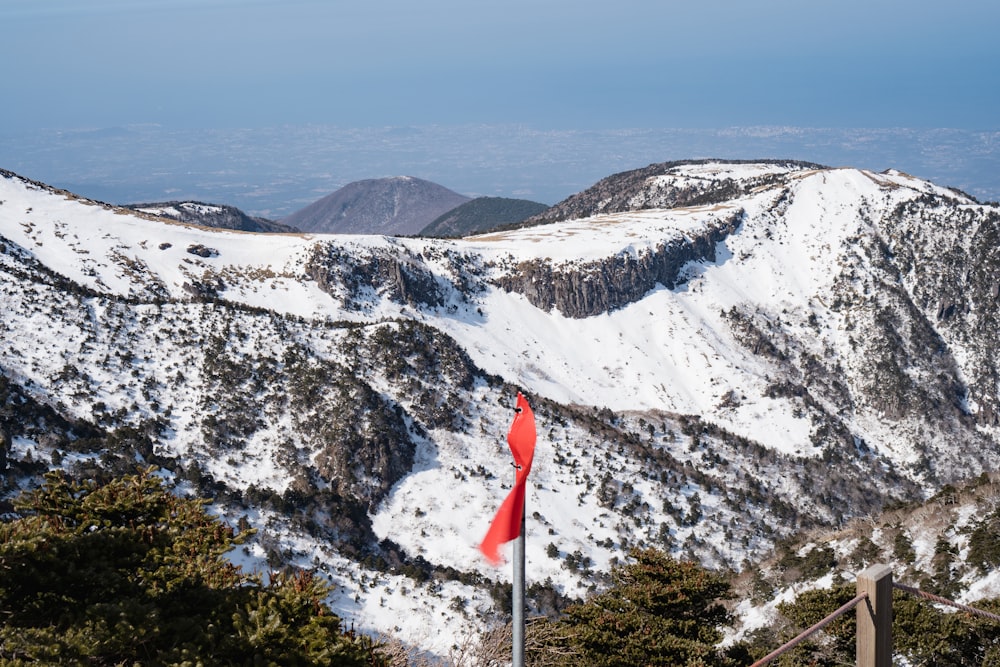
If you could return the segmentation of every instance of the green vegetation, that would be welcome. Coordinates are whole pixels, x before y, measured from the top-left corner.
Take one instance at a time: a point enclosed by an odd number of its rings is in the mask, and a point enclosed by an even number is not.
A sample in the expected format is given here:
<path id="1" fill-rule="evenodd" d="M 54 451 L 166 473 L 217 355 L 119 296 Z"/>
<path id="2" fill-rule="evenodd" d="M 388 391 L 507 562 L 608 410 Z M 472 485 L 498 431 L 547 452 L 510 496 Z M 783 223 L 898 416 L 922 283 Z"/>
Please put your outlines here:
<path id="1" fill-rule="evenodd" d="M 694 563 L 677 561 L 657 550 L 632 551 L 630 563 L 614 568 L 609 589 L 565 610 L 559 619 L 532 623 L 528 628 L 529 664 L 565 667 L 584 664 L 605 667 L 625 667 L 634 665 L 711 666 L 746 665 L 758 660 L 854 598 L 855 583 L 836 581 L 832 587 L 807 591 L 791 601 L 778 604 L 779 619 L 742 640 L 722 648 L 722 628 L 731 621 L 726 602 L 735 598 L 728 576 L 708 571 Z M 903 591 L 894 591 L 894 656 L 907 664 L 964 667 L 1000 667 L 1000 627 L 995 621 L 965 613 L 953 613 Z M 855 611 L 846 613 L 770 664 L 785 667 L 828 667 L 855 663 Z M 1000 609 L 1000 600 L 982 600 L 975 607 L 996 614 Z M 825 561 L 829 554 L 825 548 L 812 550 L 803 560 Z"/>
<path id="2" fill-rule="evenodd" d="M 14 505 L 21 517 L 0 523 L 0 654 L 3 664 L 185 665 L 216 664 L 275 665 L 385 665 L 369 639 L 342 630 L 341 620 L 322 602 L 330 590 L 306 571 L 275 573 L 267 584 L 228 561 L 224 554 L 252 533 L 237 533 L 208 514 L 203 500 L 178 498 L 150 470 L 103 484 L 74 482 L 57 472 L 47 473 L 43 486 L 22 496 Z"/>
<path id="3" fill-rule="evenodd" d="M 971 531 L 969 538 L 969 550 L 966 563 L 976 567 L 981 574 L 985 574 L 1000 565 L 1000 510 L 993 512 Z"/>
<path id="4" fill-rule="evenodd" d="M 893 643 L 895 660 L 913 665 L 996 667 L 1000 664 L 1000 629 L 995 621 L 961 613 L 944 612 L 938 607 L 904 592 L 895 590 L 893 604 Z M 845 583 L 826 589 L 820 589 L 802 593 L 794 601 L 778 604 L 781 617 L 775 626 L 760 631 L 745 645 L 754 660 L 759 659 L 853 598 L 856 590 L 853 583 Z M 855 664 L 855 611 L 842 616 L 798 646 L 770 663 L 778 667 L 822 667 Z M 997 600 L 977 603 L 978 608 L 995 614 L 1000 607 Z"/>
<path id="5" fill-rule="evenodd" d="M 596 667 L 625 667 L 637 665 L 729 665 L 731 660 L 717 647 L 722 638 L 721 627 L 731 619 L 721 601 L 730 597 L 730 584 L 724 576 L 710 572 L 693 563 L 675 560 L 657 549 L 632 551 L 630 563 L 616 567 L 612 572 L 612 585 L 609 589 L 567 609 L 561 620 L 532 625 L 530 631 L 549 639 L 543 645 L 533 644 L 532 663 L 560 665 L 590 665 Z"/>
<path id="6" fill-rule="evenodd" d="M 266 584 L 228 561 L 225 554 L 254 533 L 248 529 L 238 533 L 206 512 L 205 501 L 175 496 L 151 470 L 102 482 L 75 482 L 59 472 L 46 473 L 44 484 L 15 501 L 17 516 L 0 523 L 0 664 L 191 665 L 208 664 L 388 666 L 389 658 L 369 639 L 344 630 L 340 619 L 323 603 L 330 589 L 305 571 L 274 572 Z M 778 605 L 779 619 L 740 642 L 722 647 L 723 629 L 732 619 L 727 604 L 735 597 L 729 577 L 654 549 L 632 551 L 628 560 L 612 569 L 609 588 L 566 608 L 550 590 L 549 618 L 536 619 L 527 628 L 530 664 L 560 667 L 585 664 L 600 667 L 643 665 L 745 665 L 763 656 L 854 597 L 852 582 L 810 591 Z M 1000 667 L 1000 634 L 994 621 L 947 611 L 897 590 L 893 606 L 895 655 L 909 664 Z M 854 614 L 849 612 L 773 663 L 785 667 L 851 664 L 854 650 Z M 787 566 L 815 574 L 833 557 L 826 546 L 796 557 L 789 549 L 780 560 Z M 510 635 L 484 649 L 501 659 Z M 510 592 L 508 584 L 495 592 L 499 606 L 509 608 Z M 1000 613 L 1000 600 L 986 600 L 974 606 Z M 413 656 L 396 656 L 392 664 L 406 665 Z M 464 601 L 455 597 L 451 606 L 463 609 Z"/>
<path id="7" fill-rule="evenodd" d="M 528 200 L 496 197 L 478 197 L 462 204 L 440 216 L 420 231 L 419 236 L 444 237 L 458 237 L 485 232 L 506 225 L 518 223 L 547 209 L 546 205 Z"/>

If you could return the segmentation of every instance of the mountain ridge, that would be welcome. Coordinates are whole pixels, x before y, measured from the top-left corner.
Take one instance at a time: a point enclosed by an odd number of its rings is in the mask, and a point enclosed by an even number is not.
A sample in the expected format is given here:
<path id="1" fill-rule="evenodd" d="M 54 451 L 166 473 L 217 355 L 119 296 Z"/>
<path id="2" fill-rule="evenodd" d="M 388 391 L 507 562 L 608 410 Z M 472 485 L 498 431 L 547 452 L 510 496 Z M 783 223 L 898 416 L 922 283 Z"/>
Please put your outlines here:
<path id="1" fill-rule="evenodd" d="M 250 216 L 236 207 L 187 200 L 183 201 L 174 200 L 165 202 L 141 203 L 128 204 L 124 207 L 154 216 L 163 217 L 182 222 L 217 228 L 251 232 L 272 233 L 296 233 L 301 230 L 269 219 Z"/>
<path id="2" fill-rule="evenodd" d="M 477 197 L 448 211 L 437 218 L 420 231 L 419 235 L 436 237 L 455 238 L 488 231 L 499 227 L 513 225 L 531 216 L 547 209 L 546 205 L 528 200 L 499 197 Z"/>
<path id="3" fill-rule="evenodd" d="M 659 175 L 661 192 L 710 181 L 733 193 L 722 200 L 669 208 L 640 208 L 452 240 L 371 236 L 259 235 L 165 223 L 86 202 L 11 174 L 0 180 L 0 289 L 3 299 L 0 420 L 8 488 L 52 465 L 85 472 L 156 461 L 177 484 L 218 498 L 219 512 L 232 521 L 246 515 L 266 528 L 240 559 L 321 567 L 336 586 L 335 609 L 367 631 L 391 631 L 413 644 L 442 652 L 467 630 L 502 614 L 490 591 L 508 577 L 484 564 L 474 550 L 511 477 L 504 435 L 515 392 L 524 389 L 537 415 L 540 439 L 530 483 L 528 555 L 534 576 L 566 599 L 584 595 L 630 546 L 654 545 L 714 567 L 735 567 L 773 549 L 777 539 L 805 528 L 835 527 L 999 466 L 995 342 L 998 208 L 896 172 L 711 161 L 675 165 Z"/>
<path id="4" fill-rule="evenodd" d="M 771 177 L 780 177 L 778 170 L 770 174 L 760 174 L 748 183 L 726 178 L 720 179 L 695 178 L 685 182 L 657 182 L 658 177 L 666 176 L 678 168 L 716 164 L 749 165 L 768 165 L 776 167 L 791 167 L 797 170 L 829 169 L 823 165 L 806 161 L 773 159 L 769 160 L 723 160 L 706 158 L 691 160 L 678 160 L 651 164 L 645 167 L 616 173 L 603 178 L 592 186 L 567 198 L 546 210 L 522 222 L 524 226 L 556 222 L 606 213 L 614 213 L 652 208 L 669 208 L 710 204 L 732 198 L 736 194 L 766 184 Z"/>

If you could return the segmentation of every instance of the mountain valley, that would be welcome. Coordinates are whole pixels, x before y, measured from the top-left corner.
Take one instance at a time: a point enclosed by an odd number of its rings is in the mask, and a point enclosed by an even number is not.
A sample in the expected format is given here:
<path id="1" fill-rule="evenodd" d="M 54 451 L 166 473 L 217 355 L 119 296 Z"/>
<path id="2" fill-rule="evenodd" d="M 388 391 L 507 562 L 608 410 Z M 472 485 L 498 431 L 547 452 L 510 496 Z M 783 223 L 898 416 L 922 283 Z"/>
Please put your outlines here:
<path id="1" fill-rule="evenodd" d="M 95 477 L 155 464 L 180 492 L 212 497 L 217 514 L 260 530 L 232 559 L 259 571 L 288 564 L 320 570 L 336 587 L 331 606 L 358 628 L 442 656 L 506 616 L 510 574 L 485 563 L 476 547 L 513 478 L 505 436 L 518 390 L 528 396 L 538 420 L 538 445 L 527 498 L 529 602 L 535 614 L 550 612 L 597 589 L 631 547 L 654 546 L 713 568 L 745 570 L 797 536 L 840 535 L 835 560 L 854 567 L 850 555 L 864 539 L 886 546 L 899 525 L 876 527 L 879 513 L 917 504 L 976 479 L 982 491 L 953 522 L 973 533 L 989 516 L 1000 459 L 1000 207 L 900 172 L 829 168 L 807 162 L 701 160 L 664 163 L 614 175 L 514 228 L 454 239 L 312 232 L 263 234 L 213 229 L 100 204 L 5 171 L 0 173 L 0 456 L 7 499 L 52 466 Z M 1000 596 L 1000 577 L 972 566 L 956 574 L 956 595 Z M 928 566 L 934 551 L 906 524 L 917 551 L 911 564 Z"/>

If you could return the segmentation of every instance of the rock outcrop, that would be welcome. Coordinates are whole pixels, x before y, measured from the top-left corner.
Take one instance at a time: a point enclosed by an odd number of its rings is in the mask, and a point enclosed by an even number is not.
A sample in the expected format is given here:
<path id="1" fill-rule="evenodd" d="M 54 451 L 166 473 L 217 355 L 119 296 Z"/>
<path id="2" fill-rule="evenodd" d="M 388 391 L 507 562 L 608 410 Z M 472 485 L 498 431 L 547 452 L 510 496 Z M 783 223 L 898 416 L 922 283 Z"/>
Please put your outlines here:
<path id="1" fill-rule="evenodd" d="M 554 265 L 544 260 L 533 260 L 520 263 L 515 270 L 498 278 L 495 283 L 507 291 L 522 294 L 535 306 L 545 310 L 556 309 L 569 318 L 585 318 L 614 310 L 639 300 L 658 284 L 670 289 L 682 282 L 681 269 L 691 261 L 716 261 L 716 246 L 737 229 L 742 219 L 742 211 L 737 211 L 699 235 L 685 238 L 675 238 L 659 245 L 653 251 L 635 254 L 625 253 L 593 262 Z"/>

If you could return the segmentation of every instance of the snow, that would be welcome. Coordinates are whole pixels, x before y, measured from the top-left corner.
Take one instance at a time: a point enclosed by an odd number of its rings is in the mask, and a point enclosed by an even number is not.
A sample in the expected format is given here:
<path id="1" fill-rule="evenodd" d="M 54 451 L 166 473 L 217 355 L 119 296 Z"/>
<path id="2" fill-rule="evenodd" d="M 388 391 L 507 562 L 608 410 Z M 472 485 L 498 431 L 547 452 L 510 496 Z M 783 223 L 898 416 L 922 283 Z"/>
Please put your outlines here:
<path id="1" fill-rule="evenodd" d="M 437 318 L 436 324 L 459 341 L 478 365 L 556 401 L 637 411 L 654 410 L 688 414 L 710 414 L 723 427 L 786 453 L 811 454 L 809 419 L 795 414 L 789 402 L 763 397 L 770 366 L 732 341 L 721 313 L 746 302 L 756 303 L 763 321 L 805 321 L 818 303 L 828 299 L 849 241 L 863 223 L 858 208 L 899 192 L 942 190 L 899 173 L 877 174 L 849 169 L 797 172 L 790 186 L 790 207 L 782 218 L 771 215 L 775 194 L 768 189 L 722 206 L 640 211 L 599 216 L 449 242 L 357 236 L 257 235 L 146 220 L 125 212 L 45 191 L 17 179 L 0 179 L 4 235 L 73 280 L 98 290 L 124 295 L 164 288 L 172 298 L 185 298 L 185 285 L 216 275 L 226 284 L 226 299 L 313 319 L 371 321 L 405 315 L 407 309 L 382 299 L 370 313 L 346 312 L 312 280 L 303 280 L 302 266 L 317 244 L 326 243 L 352 250 L 390 250 L 401 246 L 415 255 L 442 246 L 505 266 L 536 258 L 567 265 L 615 255 L 647 252 L 666 240 L 697 232 L 742 208 L 744 223 L 718 248 L 716 263 L 687 266 L 688 282 L 674 289 L 658 287 L 641 300 L 616 311 L 580 320 L 539 310 L 518 295 L 491 288 L 475 304 L 483 317 L 457 315 Z M 740 180 L 788 171 L 778 164 L 685 164 L 665 179 L 732 178 Z M 847 345 L 843 322 L 834 319 L 821 322 L 821 339 L 833 350 Z M 187 250 L 197 244 L 219 251 L 216 256 L 200 257 Z M 725 396 L 741 395 L 737 404 L 719 408 Z"/>
<path id="2" fill-rule="evenodd" d="M 180 217 L 182 214 L 178 209 L 172 206 L 166 207 L 144 207 L 136 209 L 139 211 L 150 215 L 168 217 Z"/>
<path id="3" fill-rule="evenodd" d="M 444 321 L 444 326 L 471 351 L 478 365 L 506 377 L 520 377 L 527 385 L 558 401 L 607 406 L 614 410 L 658 409 L 681 413 L 709 413 L 725 394 L 748 386 L 759 386 L 766 371 L 751 355 L 729 358 L 733 345 L 723 334 L 720 312 L 750 300 L 767 305 L 769 313 L 807 312 L 810 300 L 829 290 L 842 241 L 857 229 L 857 210 L 844 204 L 875 193 L 876 184 L 854 170 L 803 177 L 794 190 L 796 208 L 780 225 L 766 225 L 766 233 L 772 236 L 769 253 L 754 251 L 765 233 L 765 224 L 771 222 L 757 213 L 773 203 L 769 192 L 745 201 L 748 222 L 727 239 L 715 264 L 688 269 L 692 279 L 684 287 L 652 290 L 645 299 L 606 315 L 571 321 L 557 312 L 543 312 L 528 306 L 522 296 L 494 292 L 484 299 L 485 322 Z M 557 262 L 649 249 L 666 238 L 703 227 L 722 214 L 715 206 L 599 216 L 554 225 L 468 239 L 472 243 L 497 242 L 499 251 L 510 253 L 517 260 L 542 253 Z M 808 451 L 809 420 L 793 416 L 778 401 L 762 400 L 742 404 L 731 414 L 717 416 L 720 425 L 787 452 Z M 827 201 L 830 178 L 844 198 Z M 525 244 L 542 245 L 541 251 Z"/>
<path id="4" fill-rule="evenodd" d="M 455 338 L 479 367 L 537 395 L 564 404 L 607 407 L 619 413 L 699 414 L 729 431 L 784 454 L 816 457 L 812 420 L 791 401 L 767 395 L 779 366 L 735 341 L 726 313 L 752 303 L 756 311 L 743 314 L 761 328 L 779 323 L 809 343 L 788 353 L 847 359 L 850 340 L 844 317 L 822 306 L 835 298 L 835 282 L 865 224 L 864 207 L 887 209 L 921 191 L 955 198 L 957 194 L 902 174 L 838 169 L 795 172 L 779 215 L 776 190 L 761 189 L 724 205 L 633 211 L 449 241 L 368 236 L 256 235 L 149 219 L 43 189 L 16 178 L 0 178 L 0 234 L 48 266 L 98 293 L 170 297 L 163 306 L 136 306 L 135 318 L 162 308 L 179 328 L 203 327 L 213 313 L 187 300 L 186 284 L 222 279 L 224 299 L 320 322 L 380 322 L 404 316 L 424 320 Z M 409 252 L 442 278 L 451 270 L 434 253 L 459 253 L 479 258 L 493 275 L 515 270 L 518 262 L 542 259 L 557 267 L 652 251 L 661 244 L 698 233 L 739 212 L 741 225 L 717 247 L 716 260 L 685 266 L 687 281 L 671 290 L 659 284 L 638 301 L 611 312 L 580 319 L 536 308 L 523 296 L 490 286 L 470 304 L 452 303 L 436 312 L 379 299 L 367 310 L 349 309 L 304 275 L 307 258 L 332 247 L 354 252 Z M 376 535 L 397 542 L 406 553 L 498 580 L 510 578 L 506 568 L 490 568 L 475 549 L 513 478 L 498 406 L 473 416 L 496 431 L 462 434 L 434 430 L 419 447 L 414 468 L 370 514 Z M 283 533 L 303 566 L 319 564 L 336 587 L 333 603 L 339 614 L 368 630 L 381 630 L 442 655 L 492 607 L 474 589 L 455 582 L 418 585 L 402 575 L 367 573 L 331 550 L 289 529 Z M 535 581 L 549 580 L 569 595 L 584 595 L 583 577 L 564 567 L 565 556 L 579 550 L 591 557 L 594 569 L 607 570 L 620 550 L 595 546 L 621 541 L 623 532 L 592 490 L 593 480 L 554 461 L 556 451 L 580 457 L 590 434 L 569 429 L 549 440 L 543 421 L 527 497 L 528 527 L 527 554 Z M 133 403 L 148 416 L 157 412 L 139 392 L 119 393 L 119 376 L 127 371 L 166 385 L 180 372 L 193 388 L 202 385 L 198 363 L 167 343 L 172 334 L 162 326 L 134 321 L 118 332 L 97 329 L 100 344 L 136 340 L 147 356 L 129 362 L 89 363 L 110 412 Z M 84 331 L 67 328 L 55 335 L 40 309 L 3 332 L 4 370 L 46 387 L 74 357 L 94 362 Z M 228 458 L 206 460 L 206 470 L 222 481 L 283 491 L 291 482 L 288 471 L 276 462 L 284 424 L 278 421 L 255 433 L 244 449 Z M 662 182 L 715 178 L 745 180 L 789 171 L 778 164 L 709 164 L 681 166 Z M 201 406 L 193 396 L 178 396 L 164 448 L 176 454 L 188 448 Z M 606 452 L 618 479 L 634 479 L 636 496 L 654 508 L 655 523 L 669 520 L 660 509 L 663 501 L 624 456 Z M 892 429 L 873 420 L 852 423 L 853 430 L 902 465 L 915 455 L 894 443 Z M 40 289 L 38 295 L 15 295 L 5 309 L 31 314 L 33 302 L 62 303 L 58 291 Z M 265 569 L 259 544 L 234 551 L 233 559 L 249 568 Z M 250 323 L 236 319 L 235 327 L 248 327 L 244 352 L 272 353 Z M 301 333 L 316 350 L 337 356 L 336 336 Z M 52 456 L 30 440 L 15 439 L 14 456 Z M 919 534 L 913 540 L 919 563 L 929 561 L 935 545 Z M 66 394 L 67 410 L 89 417 L 93 406 Z M 733 549 L 719 531 L 702 537 L 721 554 Z M 1000 575 L 977 582 L 968 595 L 1000 589 Z M 261 513 L 250 520 L 277 533 L 279 518 Z M 767 622 L 769 611 L 742 609 L 749 624 Z M 90 299 L 90 321 L 105 321 L 102 302 Z M 677 446 L 676 458 L 698 464 L 695 454 Z M 677 528 L 672 537 L 679 545 L 695 531 Z M 204 258 L 187 250 L 198 245 L 218 251 Z M 704 497 L 705 512 L 716 512 L 715 497 Z M 694 487 L 679 487 L 676 499 L 691 496 Z M 549 543 L 557 546 L 558 558 L 546 555 Z"/>
<path id="5" fill-rule="evenodd" d="M 468 237 L 463 244 L 470 250 L 492 255 L 508 254 L 516 260 L 541 257 L 554 262 L 577 262 L 624 254 L 634 255 L 640 251 L 654 248 L 665 239 L 682 236 L 686 233 L 703 229 L 712 222 L 726 217 L 724 213 L 735 210 L 734 206 L 714 206 L 668 210 L 656 209 L 601 215 L 548 225 Z"/>
<path id="6" fill-rule="evenodd" d="M 680 290 L 656 289 L 645 299 L 622 310 L 581 321 L 531 307 L 519 296 L 492 289 L 481 302 L 484 319 L 443 318 L 440 325 L 461 342 L 484 369 L 510 377 L 555 400 L 629 410 L 657 409 L 688 413 L 706 412 L 729 391 L 756 381 L 752 358 L 722 358 L 731 346 L 714 332 L 720 330 L 718 311 L 736 302 L 745 291 L 783 293 L 757 266 L 732 276 L 737 263 L 727 262 L 695 271 L 701 275 Z M 37 206 L 38 193 L 4 178 L 0 196 L 12 210 L 33 209 L 6 234 L 49 266 L 56 266 L 71 279 L 94 288 L 127 295 L 136 289 L 136 278 L 164 285 L 173 297 L 183 297 L 183 285 L 199 279 L 207 272 L 224 277 L 256 275 L 252 280 L 230 280 L 226 298 L 299 316 L 356 319 L 357 315 L 336 310 L 336 304 L 311 281 L 301 281 L 301 266 L 318 238 L 302 235 L 258 236 L 149 221 L 94 205 L 82 207 L 78 201 L 49 196 L 44 206 Z M 543 253 L 553 261 L 571 262 L 649 250 L 665 239 L 703 228 L 727 213 L 731 207 L 707 207 L 672 211 L 646 211 L 593 218 L 469 239 L 457 244 L 461 251 L 520 261 Z M 808 423 L 783 412 L 780 403 L 766 400 L 755 405 L 743 404 L 721 422 L 730 427 L 760 423 L 763 416 L 777 421 L 775 446 L 789 450 L 800 449 L 808 433 Z M 377 249 L 400 244 L 418 253 L 428 242 L 408 239 L 388 241 L 380 237 L 353 237 L 344 245 Z M 195 244 L 219 250 L 218 257 L 199 257 L 186 251 Z M 130 262 L 135 269 L 101 259 L 114 253 Z M 376 317 L 399 316 L 401 308 L 377 311 Z M 742 433 L 755 438 L 761 435 L 744 428 Z M 63 220 L 73 220 L 71 230 Z M 700 378 L 716 378 L 706 384 Z"/>

